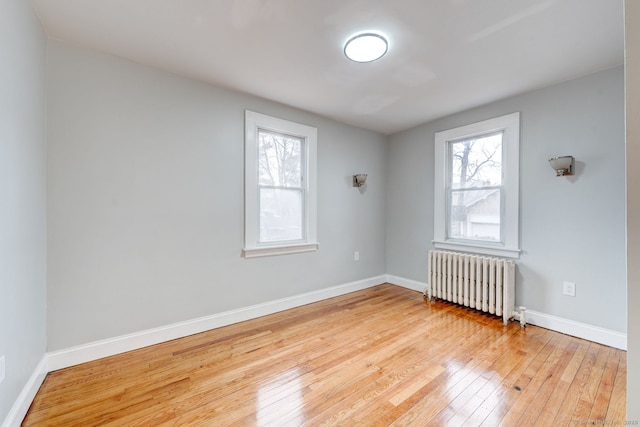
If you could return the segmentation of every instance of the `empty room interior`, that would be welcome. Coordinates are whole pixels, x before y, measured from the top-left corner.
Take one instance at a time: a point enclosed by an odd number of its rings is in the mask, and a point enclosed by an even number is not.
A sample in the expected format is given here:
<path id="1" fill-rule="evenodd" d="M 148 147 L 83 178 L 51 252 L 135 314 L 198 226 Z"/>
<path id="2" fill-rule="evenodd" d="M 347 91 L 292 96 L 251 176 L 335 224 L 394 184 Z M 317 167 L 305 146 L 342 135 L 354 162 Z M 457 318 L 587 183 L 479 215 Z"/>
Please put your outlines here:
<path id="1" fill-rule="evenodd" d="M 637 425 L 640 418 L 640 296 L 640 105 L 640 2 L 633 0 L 345 1 L 299 2 L 292 0 L 150 1 L 4 0 L 0 20 L 0 124 L 0 417 L 3 426 L 32 425 L 484 425 Z"/>

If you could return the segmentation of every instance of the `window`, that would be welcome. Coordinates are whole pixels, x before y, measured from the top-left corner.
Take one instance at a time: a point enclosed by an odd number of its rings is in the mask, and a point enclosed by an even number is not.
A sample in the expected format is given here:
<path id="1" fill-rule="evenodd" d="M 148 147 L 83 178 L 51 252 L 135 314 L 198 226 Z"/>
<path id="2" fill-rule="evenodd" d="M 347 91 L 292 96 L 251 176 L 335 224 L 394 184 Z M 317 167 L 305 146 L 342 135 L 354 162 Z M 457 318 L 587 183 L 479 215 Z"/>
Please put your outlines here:
<path id="1" fill-rule="evenodd" d="M 246 110 L 245 115 L 245 234 L 244 257 L 254 257 L 313 251 L 317 250 L 316 233 L 316 151 L 317 129 L 311 127 Z"/>
<path id="2" fill-rule="evenodd" d="M 434 246 L 439 248 L 518 258 L 519 254 L 519 112 L 505 116 L 437 133 L 435 137 Z"/>

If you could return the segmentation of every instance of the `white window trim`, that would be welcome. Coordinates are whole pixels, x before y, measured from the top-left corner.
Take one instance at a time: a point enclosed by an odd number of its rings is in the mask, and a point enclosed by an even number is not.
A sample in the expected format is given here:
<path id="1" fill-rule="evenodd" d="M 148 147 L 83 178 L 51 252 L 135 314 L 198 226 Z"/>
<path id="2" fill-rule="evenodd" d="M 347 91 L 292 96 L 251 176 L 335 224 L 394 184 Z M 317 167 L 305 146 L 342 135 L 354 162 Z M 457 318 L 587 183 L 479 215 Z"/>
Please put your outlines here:
<path id="1" fill-rule="evenodd" d="M 317 235 L 317 193 L 316 189 L 317 175 L 317 128 L 246 110 L 245 115 L 245 236 L 243 254 L 245 258 L 261 257 L 314 251 L 318 250 Z M 306 146 L 305 167 L 306 175 L 303 183 L 305 194 L 304 224 L 306 228 L 304 234 L 305 238 L 304 242 L 286 243 L 259 243 L 259 205 L 258 182 L 258 129 L 266 130 L 303 138 Z"/>
<path id="2" fill-rule="evenodd" d="M 513 258 L 518 258 L 520 253 L 519 240 L 519 160 L 520 115 L 518 112 L 480 122 L 435 133 L 434 197 L 434 236 L 433 245 L 437 248 Z M 505 199 L 503 222 L 504 237 L 502 243 L 494 244 L 487 242 L 469 242 L 447 239 L 446 223 L 447 207 L 447 192 L 446 188 L 448 168 L 448 141 L 470 138 L 477 135 L 503 131 L 503 168 Z"/>

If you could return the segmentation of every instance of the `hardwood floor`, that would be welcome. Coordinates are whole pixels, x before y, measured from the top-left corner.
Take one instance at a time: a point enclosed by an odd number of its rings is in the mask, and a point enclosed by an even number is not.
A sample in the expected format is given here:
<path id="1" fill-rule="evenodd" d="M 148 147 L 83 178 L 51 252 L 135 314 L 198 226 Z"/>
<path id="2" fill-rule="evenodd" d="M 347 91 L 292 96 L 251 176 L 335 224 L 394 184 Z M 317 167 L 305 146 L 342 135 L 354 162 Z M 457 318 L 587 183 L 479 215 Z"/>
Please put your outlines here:
<path id="1" fill-rule="evenodd" d="M 383 285 L 302 307 L 50 373 L 45 380 L 24 421 L 23 426 L 154 426 L 166 425 L 223 426 L 302 426 L 342 425 L 383 426 L 471 425 L 492 426 L 573 426 L 590 421 L 624 421 L 626 394 L 626 352 L 532 326 L 522 329 L 515 321 L 504 327 L 500 319 L 443 302 L 426 303 L 420 293 L 391 285 Z"/>

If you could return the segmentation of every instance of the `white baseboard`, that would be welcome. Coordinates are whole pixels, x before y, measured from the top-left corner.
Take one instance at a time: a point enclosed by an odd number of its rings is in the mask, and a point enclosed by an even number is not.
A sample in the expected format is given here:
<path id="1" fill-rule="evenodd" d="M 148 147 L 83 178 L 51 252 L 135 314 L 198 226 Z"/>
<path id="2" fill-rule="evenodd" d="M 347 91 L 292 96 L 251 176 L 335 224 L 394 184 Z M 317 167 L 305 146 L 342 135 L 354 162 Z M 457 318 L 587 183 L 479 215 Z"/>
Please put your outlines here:
<path id="1" fill-rule="evenodd" d="M 12 427 L 20 425 L 34 397 L 48 372 L 95 360 L 124 352 L 129 351 L 255 318 L 372 287 L 387 282 L 423 293 L 428 285 L 426 283 L 387 274 L 272 301 L 160 327 L 47 353 L 36 368 L 3 422 L 2 427 Z M 622 333 L 530 310 L 526 310 L 527 323 L 624 350 L 627 350 L 627 335 Z"/>
<path id="2" fill-rule="evenodd" d="M 527 323 L 569 335 L 595 342 L 620 349 L 627 350 L 627 334 L 559 317 L 531 310 L 526 310 L 526 319 Z M 387 282 L 425 293 L 424 292 L 428 285 L 427 283 L 417 281 L 387 274 Z"/>
<path id="3" fill-rule="evenodd" d="M 289 309 L 382 284 L 388 280 L 386 275 L 374 277 L 331 287 L 294 296 L 267 302 L 173 324 L 85 344 L 47 353 L 47 359 L 49 371 L 53 371 L 117 354 L 206 331 L 216 328 L 248 320 Z"/>
<path id="4" fill-rule="evenodd" d="M 2 427 L 16 427 L 20 426 L 37 392 L 42 384 L 48 372 L 47 360 L 45 355 L 38 364 L 13 405 L 2 424 Z"/>
<path id="5" fill-rule="evenodd" d="M 428 285 L 427 283 L 404 278 L 392 275 L 386 274 L 387 282 L 410 289 L 424 293 Z"/>
<path id="6" fill-rule="evenodd" d="M 595 342 L 627 351 L 627 334 L 563 318 L 526 309 L 526 319 L 528 323 L 569 335 Z"/>

